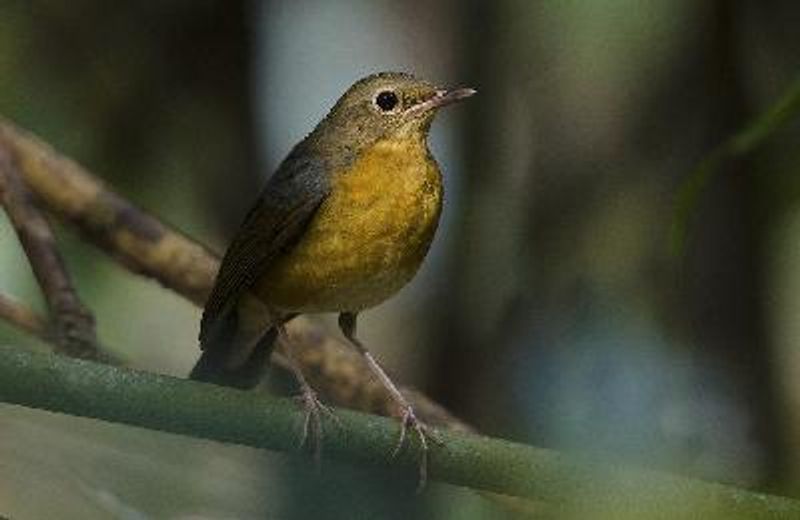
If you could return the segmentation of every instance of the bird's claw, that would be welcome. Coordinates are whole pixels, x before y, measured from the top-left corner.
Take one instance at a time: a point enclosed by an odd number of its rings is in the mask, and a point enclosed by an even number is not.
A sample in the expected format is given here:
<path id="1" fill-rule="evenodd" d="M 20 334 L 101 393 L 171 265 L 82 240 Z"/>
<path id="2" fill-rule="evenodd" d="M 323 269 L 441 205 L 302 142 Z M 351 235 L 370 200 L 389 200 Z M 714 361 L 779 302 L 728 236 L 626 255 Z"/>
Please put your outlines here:
<path id="1" fill-rule="evenodd" d="M 326 415 L 332 419 L 336 425 L 341 425 L 340 420 L 331 409 L 320 401 L 313 389 L 307 387 L 302 389 L 301 394 L 294 397 L 303 406 L 305 413 L 303 424 L 301 437 L 297 449 L 301 449 L 305 446 L 313 430 L 314 442 L 313 452 L 315 461 L 319 467 L 321 452 L 321 442 L 323 433 L 322 422 L 322 416 Z"/>
<path id="2" fill-rule="evenodd" d="M 424 488 L 427 478 L 428 454 L 429 448 L 428 439 L 441 446 L 443 442 L 435 432 L 435 431 L 417 418 L 411 405 L 406 405 L 403 410 L 401 417 L 401 429 L 398 441 L 392 453 L 392 458 L 396 458 L 406 441 L 408 436 L 408 429 L 411 428 L 416 434 L 419 440 L 420 449 L 419 460 L 419 481 L 417 490 L 420 491 Z"/>

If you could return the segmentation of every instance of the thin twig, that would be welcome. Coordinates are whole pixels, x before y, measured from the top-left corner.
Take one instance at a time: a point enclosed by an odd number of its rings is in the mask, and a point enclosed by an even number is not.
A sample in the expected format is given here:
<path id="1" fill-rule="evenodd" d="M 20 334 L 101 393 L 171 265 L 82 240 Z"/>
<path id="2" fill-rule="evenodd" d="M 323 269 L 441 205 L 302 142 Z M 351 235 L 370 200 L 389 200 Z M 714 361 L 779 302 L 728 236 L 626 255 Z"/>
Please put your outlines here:
<path id="1" fill-rule="evenodd" d="M 47 342 L 52 342 L 53 338 L 49 331 L 46 319 L 29 307 L 9 296 L 0 292 L 0 320 L 11 323 L 25 332 Z"/>
<path id="2" fill-rule="evenodd" d="M 13 325 L 22 331 L 35 337 L 46 343 L 57 347 L 57 336 L 53 333 L 51 325 L 45 317 L 25 304 L 4 293 L 0 292 L 0 321 L 4 321 Z M 125 366 L 124 360 L 98 342 L 99 357 L 94 360 L 116 366 Z"/>
<path id="3" fill-rule="evenodd" d="M 100 357 L 98 350 L 93 316 L 78 296 L 62 258 L 58 251 L 55 239 L 49 223 L 34 204 L 32 195 L 20 177 L 11 155 L 4 147 L 0 146 L 0 203 L 4 208 L 14 228 L 26 254 L 36 279 L 45 297 L 53 320 L 56 344 L 60 352 L 70 356 L 88 359 L 96 359 Z"/>

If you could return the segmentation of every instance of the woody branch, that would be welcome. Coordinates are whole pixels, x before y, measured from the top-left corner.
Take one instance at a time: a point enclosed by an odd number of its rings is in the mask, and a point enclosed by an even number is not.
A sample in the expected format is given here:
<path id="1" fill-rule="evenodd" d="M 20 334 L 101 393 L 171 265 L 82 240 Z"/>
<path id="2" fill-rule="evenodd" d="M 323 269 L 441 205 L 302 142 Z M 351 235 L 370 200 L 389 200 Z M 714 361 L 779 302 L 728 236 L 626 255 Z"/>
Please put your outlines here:
<path id="1" fill-rule="evenodd" d="M 31 193 L 20 177 L 14 158 L 7 148 L 0 146 L 0 201 L 14 228 L 26 254 L 35 277 L 45 297 L 51 316 L 52 325 L 51 336 L 58 350 L 68 356 L 90 359 L 104 358 L 97 347 L 94 319 L 91 313 L 78 297 L 64 262 L 58 251 L 51 227 L 36 205 Z M 37 325 L 30 315 L 18 314 L 18 318 L 25 318 L 29 326 Z"/>

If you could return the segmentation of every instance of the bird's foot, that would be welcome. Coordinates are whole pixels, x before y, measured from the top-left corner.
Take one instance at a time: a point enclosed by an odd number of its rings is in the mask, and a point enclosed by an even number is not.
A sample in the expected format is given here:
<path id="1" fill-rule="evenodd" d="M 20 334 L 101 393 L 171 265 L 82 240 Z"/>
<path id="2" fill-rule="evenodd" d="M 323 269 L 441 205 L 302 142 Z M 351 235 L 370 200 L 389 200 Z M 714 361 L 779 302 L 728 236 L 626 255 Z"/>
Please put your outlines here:
<path id="1" fill-rule="evenodd" d="M 301 388 L 301 393 L 294 398 L 303 406 L 305 413 L 300 441 L 297 448 L 301 449 L 305 446 L 311 436 L 313 436 L 313 450 L 314 458 L 319 468 L 321 457 L 321 445 L 323 433 L 322 418 L 325 414 L 332 419 L 338 426 L 340 423 L 339 419 L 331 409 L 320 401 L 316 393 L 311 387 L 306 385 Z"/>
<path id="2" fill-rule="evenodd" d="M 411 405 L 404 404 L 400 418 L 401 422 L 401 429 L 399 438 L 392 455 L 393 458 L 397 456 L 408 438 L 408 430 L 411 429 L 417 436 L 419 440 L 419 480 L 417 490 L 418 492 L 423 489 L 427 481 L 428 458 L 429 446 L 429 440 L 442 446 L 443 442 L 433 429 L 418 419 Z"/>

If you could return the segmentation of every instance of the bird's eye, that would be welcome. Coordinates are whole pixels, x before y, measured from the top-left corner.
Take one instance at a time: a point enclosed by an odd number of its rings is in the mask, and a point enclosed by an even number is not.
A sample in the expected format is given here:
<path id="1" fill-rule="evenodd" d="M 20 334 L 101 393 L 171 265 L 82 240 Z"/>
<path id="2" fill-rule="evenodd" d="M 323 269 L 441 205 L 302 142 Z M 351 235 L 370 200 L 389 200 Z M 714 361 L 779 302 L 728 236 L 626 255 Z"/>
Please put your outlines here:
<path id="1" fill-rule="evenodd" d="M 397 94 L 391 91 L 382 91 L 377 94 L 375 99 L 375 103 L 379 109 L 385 112 L 389 112 L 396 108 L 399 100 Z"/>

